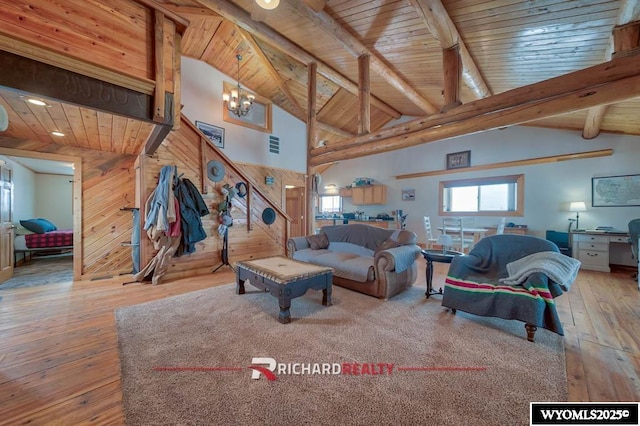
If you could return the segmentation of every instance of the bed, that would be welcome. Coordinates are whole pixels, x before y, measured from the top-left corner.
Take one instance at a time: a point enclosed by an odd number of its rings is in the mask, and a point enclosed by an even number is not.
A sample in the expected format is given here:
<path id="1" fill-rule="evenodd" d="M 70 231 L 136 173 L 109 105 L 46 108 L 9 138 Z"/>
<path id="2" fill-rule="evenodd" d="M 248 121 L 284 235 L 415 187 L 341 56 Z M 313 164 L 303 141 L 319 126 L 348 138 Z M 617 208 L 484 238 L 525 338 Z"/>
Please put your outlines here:
<path id="1" fill-rule="evenodd" d="M 21 228 L 16 232 L 17 234 L 14 240 L 14 265 L 17 258 L 17 253 L 23 253 L 26 261 L 27 254 L 32 255 L 36 252 L 63 252 L 73 250 L 73 230 L 58 230 L 57 227 L 45 219 L 38 218 L 38 219 L 21 220 L 20 224 L 24 229 L 24 233 Z"/>

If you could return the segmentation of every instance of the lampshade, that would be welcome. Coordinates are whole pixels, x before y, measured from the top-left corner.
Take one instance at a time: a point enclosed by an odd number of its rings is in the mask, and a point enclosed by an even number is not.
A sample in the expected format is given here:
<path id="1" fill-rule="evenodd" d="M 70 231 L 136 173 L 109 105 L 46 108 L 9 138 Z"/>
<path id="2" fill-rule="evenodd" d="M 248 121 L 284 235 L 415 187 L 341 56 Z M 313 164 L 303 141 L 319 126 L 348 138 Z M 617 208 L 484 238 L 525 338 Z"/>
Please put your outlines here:
<path id="1" fill-rule="evenodd" d="M 279 4 L 280 0 L 255 0 L 258 5 L 264 9 L 269 10 L 275 9 Z"/>
<path id="2" fill-rule="evenodd" d="M 569 211 L 574 212 L 586 211 L 586 207 L 585 202 L 579 201 L 581 202 L 571 202 L 569 207 Z"/>

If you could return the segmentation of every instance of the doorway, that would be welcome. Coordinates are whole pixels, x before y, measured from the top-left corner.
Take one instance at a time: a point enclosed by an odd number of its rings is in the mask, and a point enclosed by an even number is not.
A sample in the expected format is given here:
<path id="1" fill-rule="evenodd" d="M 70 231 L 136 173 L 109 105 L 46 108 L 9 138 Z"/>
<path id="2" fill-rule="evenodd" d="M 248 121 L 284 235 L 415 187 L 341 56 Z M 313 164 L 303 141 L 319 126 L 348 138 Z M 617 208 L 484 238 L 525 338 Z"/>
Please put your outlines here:
<path id="1" fill-rule="evenodd" d="M 13 166 L 12 179 L 13 198 L 11 200 L 11 231 L 8 237 L 9 244 L 0 245 L 0 259 L 7 259 L 13 269 L 15 260 L 19 261 L 30 255 L 24 250 L 30 248 L 17 240 L 16 230 L 25 239 L 24 233 L 29 233 L 20 226 L 20 220 L 39 217 L 47 219 L 56 225 L 59 230 L 70 229 L 74 232 L 69 236 L 73 241 L 72 258 L 67 257 L 67 265 L 71 264 L 70 274 L 74 280 L 80 279 L 82 266 L 81 233 L 81 171 L 82 159 L 78 157 L 43 153 L 4 148 L 0 148 L 0 153 L 6 161 Z M 21 243 L 22 250 L 14 257 L 14 247 Z"/>
<path id="2" fill-rule="evenodd" d="M 305 194 L 305 187 L 290 186 L 292 187 L 285 187 L 285 211 L 292 220 L 290 227 L 289 237 L 297 237 L 306 235 Z"/>

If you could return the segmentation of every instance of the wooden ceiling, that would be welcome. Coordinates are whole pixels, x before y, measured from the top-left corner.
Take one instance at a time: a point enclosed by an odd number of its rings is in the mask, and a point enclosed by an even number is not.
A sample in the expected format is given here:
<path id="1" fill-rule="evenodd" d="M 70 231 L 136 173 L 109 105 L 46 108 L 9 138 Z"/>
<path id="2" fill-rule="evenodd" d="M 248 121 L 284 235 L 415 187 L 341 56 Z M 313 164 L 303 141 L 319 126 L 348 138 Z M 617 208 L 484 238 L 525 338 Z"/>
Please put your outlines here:
<path id="1" fill-rule="evenodd" d="M 368 53 L 370 60 L 371 132 L 402 116 L 424 117 L 436 114 L 445 108 L 444 91 L 443 50 L 459 44 L 463 68 L 459 99 L 463 105 L 603 63 L 611 59 L 613 27 L 640 19 L 640 3 L 635 0 L 348 0 L 281 0 L 276 10 L 264 11 L 255 5 L 255 0 L 156 0 L 160 5 L 190 20 L 181 43 L 182 54 L 208 63 L 235 81 L 237 73 L 236 54 L 242 54 L 240 78 L 242 84 L 302 120 L 306 121 L 308 68 L 310 61 L 318 64 L 316 105 L 320 140 L 331 144 L 356 136 L 358 132 L 358 57 Z M 132 154 L 140 153 L 154 125 L 52 101 L 47 109 L 26 104 L 19 93 L 1 90 L 0 103 L 8 110 L 11 124 L 5 136 Z M 601 131 L 640 135 L 639 98 L 633 98 L 599 109 L 591 108 L 528 122 L 532 125 L 553 128 L 572 129 L 591 138 Z M 66 137 L 53 137 L 50 130 L 62 130 Z"/>

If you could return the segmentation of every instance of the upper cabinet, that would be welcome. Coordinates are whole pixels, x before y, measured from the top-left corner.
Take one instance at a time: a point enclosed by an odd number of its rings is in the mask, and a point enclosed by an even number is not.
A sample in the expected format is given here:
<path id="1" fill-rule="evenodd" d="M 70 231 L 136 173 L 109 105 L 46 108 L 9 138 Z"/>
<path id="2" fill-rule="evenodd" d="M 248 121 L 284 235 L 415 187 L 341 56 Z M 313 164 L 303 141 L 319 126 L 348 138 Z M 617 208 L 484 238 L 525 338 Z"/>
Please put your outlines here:
<path id="1" fill-rule="evenodd" d="M 386 204 L 386 186 L 382 185 L 370 185 L 372 186 L 351 187 L 352 204 L 355 205 Z"/>

